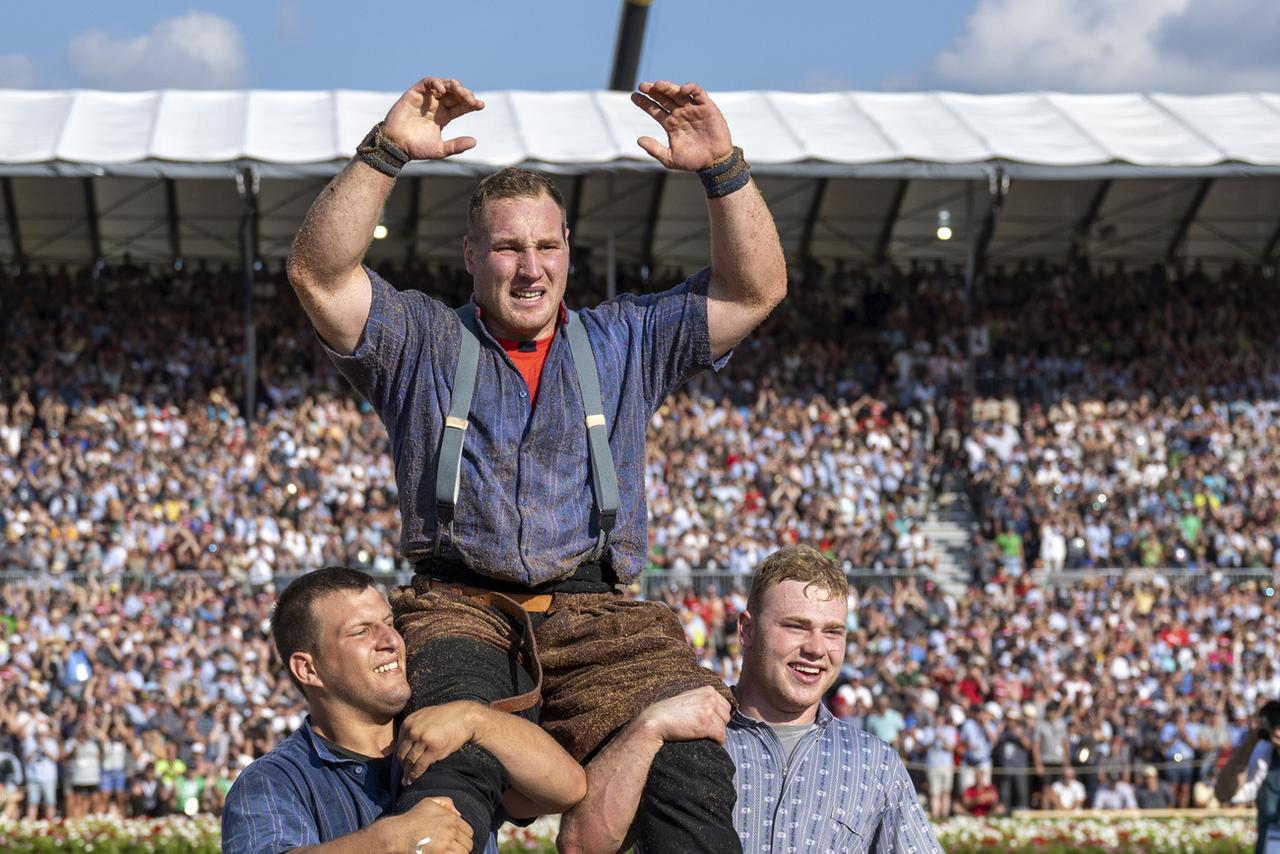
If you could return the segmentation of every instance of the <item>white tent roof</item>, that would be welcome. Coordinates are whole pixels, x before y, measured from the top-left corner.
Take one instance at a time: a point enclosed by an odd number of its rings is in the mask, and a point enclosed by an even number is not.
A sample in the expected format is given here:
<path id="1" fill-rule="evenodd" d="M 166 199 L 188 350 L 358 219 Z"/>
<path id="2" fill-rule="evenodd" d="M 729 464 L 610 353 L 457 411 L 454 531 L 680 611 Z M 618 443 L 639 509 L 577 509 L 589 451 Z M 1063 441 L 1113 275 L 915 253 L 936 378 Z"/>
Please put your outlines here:
<path id="1" fill-rule="evenodd" d="M 756 169 L 791 174 L 975 177 L 999 164 L 1012 177 L 1117 177 L 1138 174 L 1255 174 L 1280 172 L 1280 94 L 1232 94 L 1194 97 L 1151 94 L 1085 95 L 1038 93 L 981 96 L 950 93 L 792 93 L 722 92 L 715 95 Z M 332 173 L 395 99 L 396 93 L 353 91 L 170 91 L 136 92 L 0 90 L 0 171 L 6 174 L 80 174 L 83 167 L 118 175 L 218 176 L 239 165 L 253 163 L 264 176 Z M 631 105 L 625 92 L 482 92 L 488 108 L 456 122 L 456 133 L 476 136 L 481 145 L 447 164 L 422 164 L 418 168 L 485 170 L 524 162 L 571 173 L 611 166 L 652 168 L 634 139 L 654 131 L 652 120 Z"/>
<path id="2" fill-rule="evenodd" d="M 1178 255 L 1225 262 L 1273 260 L 1280 245 L 1280 93 L 1246 93 L 1191 97 L 1153 94 L 1081 95 L 1038 93 L 980 96 L 949 93 L 837 93 L 728 92 L 715 95 L 756 173 L 791 259 L 960 259 L 985 210 L 988 181 L 998 172 L 1013 180 L 989 250 L 993 261 L 1066 257 L 1073 243 L 1096 260 L 1148 261 Z M 234 178 L 249 169 L 261 180 L 256 235 L 259 257 L 282 258 L 310 201 L 399 94 L 387 92 L 166 91 L 134 92 L 0 90 L 0 259 L 81 262 L 99 257 L 236 259 L 241 201 Z M 611 231 L 619 260 L 689 267 L 706 262 L 708 238 L 701 189 L 691 176 L 669 175 L 636 146 L 635 138 L 659 130 L 622 92 L 481 92 L 488 108 L 458 120 L 451 132 L 476 136 L 478 148 L 445 162 L 411 164 L 386 206 L 391 238 L 374 244 L 370 256 L 458 261 L 466 202 L 478 174 L 516 163 L 553 172 L 569 203 L 576 247 L 592 247 L 598 269 Z M 941 211 L 947 211 L 957 239 L 944 243 L 934 235 Z"/>

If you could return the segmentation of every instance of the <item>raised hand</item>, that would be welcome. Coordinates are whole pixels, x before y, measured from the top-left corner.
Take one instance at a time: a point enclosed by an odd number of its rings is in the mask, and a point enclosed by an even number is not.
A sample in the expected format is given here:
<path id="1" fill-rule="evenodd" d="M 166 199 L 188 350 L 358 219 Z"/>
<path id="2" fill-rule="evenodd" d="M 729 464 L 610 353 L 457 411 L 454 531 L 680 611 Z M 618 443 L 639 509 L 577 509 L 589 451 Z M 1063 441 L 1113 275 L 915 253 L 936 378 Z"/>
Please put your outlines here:
<path id="1" fill-rule="evenodd" d="M 639 146 L 669 170 L 696 171 L 707 167 L 732 153 L 733 145 L 728 126 L 718 107 L 698 84 L 690 83 L 680 86 L 668 81 L 641 82 L 638 92 L 631 94 L 631 101 L 658 121 L 667 135 L 668 143 L 666 147 L 652 137 L 644 136 L 637 140 Z"/>
<path id="2" fill-rule="evenodd" d="M 483 109 L 486 105 L 456 79 L 428 77 L 422 79 L 402 95 L 387 114 L 384 131 L 387 137 L 414 160 L 432 160 L 441 159 L 469 150 L 477 144 L 473 137 L 463 136 L 446 140 L 442 138 L 442 131 L 449 122 L 463 115 Z"/>

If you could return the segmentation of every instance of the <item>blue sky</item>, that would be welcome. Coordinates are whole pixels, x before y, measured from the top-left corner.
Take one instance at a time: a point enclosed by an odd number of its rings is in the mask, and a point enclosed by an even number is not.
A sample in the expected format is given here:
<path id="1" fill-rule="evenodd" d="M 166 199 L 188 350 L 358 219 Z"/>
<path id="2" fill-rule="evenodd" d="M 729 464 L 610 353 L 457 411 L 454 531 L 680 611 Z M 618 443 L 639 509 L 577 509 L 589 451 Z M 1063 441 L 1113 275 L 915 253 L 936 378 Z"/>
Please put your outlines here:
<path id="1" fill-rule="evenodd" d="M 1078 92 L 1147 90 L 1189 92 L 1280 89 L 1280 2 L 1269 0 L 796 0 L 652 0 L 640 75 L 697 81 L 711 89 L 862 90 L 940 89 L 985 92 L 1049 89 Z M 454 75 L 475 89 L 594 89 L 606 86 L 622 0 L 481 0 L 449 4 L 387 0 L 372 4 L 270 0 L 177 4 L 64 0 L 55 4 L 7 3 L 0 35 L 0 87 L 134 89 L 173 88 L 365 89 L 399 91 L 424 74 Z"/>

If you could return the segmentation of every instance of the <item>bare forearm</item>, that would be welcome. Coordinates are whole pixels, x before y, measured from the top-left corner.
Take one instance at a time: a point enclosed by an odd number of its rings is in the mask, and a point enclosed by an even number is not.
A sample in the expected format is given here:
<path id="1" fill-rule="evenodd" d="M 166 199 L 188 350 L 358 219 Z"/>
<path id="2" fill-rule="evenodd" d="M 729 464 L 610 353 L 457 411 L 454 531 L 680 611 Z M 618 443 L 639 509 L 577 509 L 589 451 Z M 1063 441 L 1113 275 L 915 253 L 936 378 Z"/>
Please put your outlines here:
<path id="1" fill-rule="evenodd" d="M 711 301 L 725 303 L 735 307 L 721 336 L 713 333 L 713 351 L 718 343 L 726 350 L 735 344 L 768 315 L 786 294 L 787 275 L 784 256 L 773 219 L 757 186 L 751 181 L 745 187 L 724 197 L 707 200 L 710 220 L 712 270 L 709 291 Z M 716 338 L 732 339 L 717 342 Z"/>
<path id="2" fill-rule="evenodd" d="M 394 185 L 394 180 L 354 158 L 323 190 L 312 205 L 294 242 L 289 259 L 290 278 L 298 288 L 300 279 L 311 285 L 322 287 L 331 282 L 342 282 L 361 262 L 368 248 L 382 208 Z"/>
<path id="3" fill-rule="evenodd" d="M 292 854 L 354 854 L 392 854 L 396 849 L 393 840 L 394 834 L 391 827 L 392 818 L 384 818 L 355 832 L 326 843 L 294 849 Z"/>
<path id="4" fill-rule="evenodd" d="M 563 812 L 578 803 L 586 792 L 586 776 L 581 766 L 566 753 L 555 740 L 539 727 L 515 715 L 483 709 L 476 732 L 475 743 L 489 752 L 502 764 L 510 779 L 513 792 L 503 800 L 508 812 L 519 818 Z"/>
<path id="5" fill-rule="evenodd" d="M 637 811 L 652 762 L 663 743 L 661 739 L 650 734 L 637 722 L 623 730 L 586 767 L 587 792 L 580 803 L 562 817 L 559 842 L 560 851 L 593 854 L 597 852 L 616 852 L 622 848 Z"/>
<path id="6" fill-rule="evenodd" d="M 1258 732 L 1254 729 L 1242 737 L 1238 745 L 1220 771 L 1215 786 L 1215 796 L 1221 804 L 1225 805 L 1230 802 L 1239 789 L 1241 775 L 1245 773 L 1252 753 L 1259 739 Z"/>

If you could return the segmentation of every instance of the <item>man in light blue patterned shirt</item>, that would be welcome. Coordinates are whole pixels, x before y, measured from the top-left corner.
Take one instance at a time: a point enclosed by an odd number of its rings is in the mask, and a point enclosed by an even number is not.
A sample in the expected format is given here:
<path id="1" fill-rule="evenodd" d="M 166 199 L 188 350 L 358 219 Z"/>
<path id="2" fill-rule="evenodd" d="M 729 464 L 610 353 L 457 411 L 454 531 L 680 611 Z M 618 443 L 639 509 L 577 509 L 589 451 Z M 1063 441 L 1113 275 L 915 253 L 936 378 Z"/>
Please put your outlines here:
<path id="1" fill-rule="evenodd" d="M 730 716 L 728 705 L 713 691 L 698 689 L 654 706 L 627 728 L 587 768 L 589 796 L 575 811 L 577 818 L 561 829 L 562 850 L 590 852 L 620 848 L 656 745 L 681 738 L 711 738 L 723 742 L 736 767 L 734 781 L 738 796 L 733 822 L 747 854 L 870 852 L 877 854 L 942 854 L 901 759 L 888 743 L 833 716 L 820 700 L 834 682 L 843 663 L 846 642 L 847 580 L 833 562 L 809 546 L 794 546 L 777 551 L 758 567 L 739 627 L 743 653 L 742 675 L 734 691 L 740 708 Z M 590 803 L 595 791 L 608 792 L 598 805 Z M 608 787 L 591 783 L 593 779 L 610 781 Z"/>

